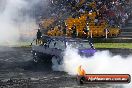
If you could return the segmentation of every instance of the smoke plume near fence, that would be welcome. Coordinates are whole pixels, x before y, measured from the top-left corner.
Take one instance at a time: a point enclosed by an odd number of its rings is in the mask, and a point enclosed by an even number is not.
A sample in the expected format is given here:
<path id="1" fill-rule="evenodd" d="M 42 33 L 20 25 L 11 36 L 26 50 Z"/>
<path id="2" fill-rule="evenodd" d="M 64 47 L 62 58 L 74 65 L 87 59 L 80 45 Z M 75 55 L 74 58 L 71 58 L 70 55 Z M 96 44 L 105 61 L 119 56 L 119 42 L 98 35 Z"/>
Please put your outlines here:
<path id="1" fill-rule="evenodd" d="M 39 5 L 42 1 L 44 1 L 42 2 L 46 4 L 46 0 L 0 0 L 0 45 L 14 45 L 20 42 L 21 41 L 30 41 L 34 39 L 32 38 L 35 38 L 36 33 L 38 26 L 36 23 L 36 19 L 33 16 L 34 13 L 40 13 L 38 12 L 33 12 L 33 8 L 38 5 L 39 7 Z"/>

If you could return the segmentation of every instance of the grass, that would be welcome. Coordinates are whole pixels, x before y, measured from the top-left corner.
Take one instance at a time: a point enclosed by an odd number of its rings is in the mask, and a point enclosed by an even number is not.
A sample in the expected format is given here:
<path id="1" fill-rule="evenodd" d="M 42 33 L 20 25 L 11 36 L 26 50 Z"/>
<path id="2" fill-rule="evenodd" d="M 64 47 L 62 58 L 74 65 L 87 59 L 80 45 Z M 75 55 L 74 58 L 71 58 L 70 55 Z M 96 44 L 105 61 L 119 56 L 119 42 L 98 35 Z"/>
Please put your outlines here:
<path id="1" fill-rule="evenodd" d="M 8 46 L 11 47 L 17 47 L 20 48 L 18 47 L 23 48 L 31 48 L 31 43 L 29 42 L 18 42 L 18 43 L 10 45 Z"/>
<path id="2" fill-rule="evenodd" d="M 94 47 L 97 48 L 119 48 L 132 49 L 132 43 L 94 43 Z M 14 47 L 28 48 L 31 48 L 31 43 L 29 42 L 22 42 L 18 44 Z"/>
<path id="3" fill-rule="evenodd" d="M 94 47 L 97 48 L 119 48 L 128 49 L 132 49 L 132 43 L 94 43 Z M 28 44 L 29 45 L 21 45 L 20 47 L 24 48 L 28 48 L 32 47 Z"/>
<path id="4" fill-rule="evenodd" d="M 23 46 L 19 46 L 22 48 L 31 48 L 31 46 L 30 45 L 27 45 Z"/>
<path id="5" fill-rule="evenodd" d="M 119 48 L 132 49 L 132 43 L 94 43 L 94 47 L 97 48 Z"/>

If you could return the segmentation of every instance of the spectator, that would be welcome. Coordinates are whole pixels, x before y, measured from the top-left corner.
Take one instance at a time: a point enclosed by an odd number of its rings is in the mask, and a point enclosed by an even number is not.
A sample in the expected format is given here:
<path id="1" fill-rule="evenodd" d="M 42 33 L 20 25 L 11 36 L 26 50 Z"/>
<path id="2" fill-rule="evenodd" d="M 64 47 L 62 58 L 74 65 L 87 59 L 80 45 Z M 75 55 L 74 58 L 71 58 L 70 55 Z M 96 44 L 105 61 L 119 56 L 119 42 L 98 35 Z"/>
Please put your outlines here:
<path id="1" fill-rule="evenodd" d="M 96 25 L 104 23 L 109 23 L 110 26 L 117 26 L 121 24 L 121 25 L 123 24 L 124 25 L 126 21 L 127 20 L 129 15 L 130 15 L 131 11 L 130 7 L 131 5 L 131 4 L 127 2 L 131 0 L 124 0 L 88 0 L 90 1 L 85 0 L 85 2 L 80 5 L 81 0 L 50 0 L 50 6 L 47 7 L 51 9 L 46 12 L 51 15 L 57 20 L 63 19 L 64 20 L 68 18 L 66 17 L 72 16 L 76 19 L 78 17 L 82 18 L 81 17 L 81 15 L 86 13 L 87 14 L 88 12 L 92 14 L 92 16 L 90 15 L 87 17 L 86 22 L 94 22 L 95 24 Z M 77 31 L 76 26 L 73 26 L 72 29 L 72 35 L 74 38 L 77 34 L 76 29 Z M 67 33 L 66 32 L 65 26 L 61 27 L 58 26 L 59 31 L 63 31 L 63 34 Z M 96 16 L 98 17 L 93 16 L 92 12 L 96 12 Z M 61 23 L 57 24 L 60 25 L 61 25 Z M 82 29 L 85 30 L 86 30 L 86 28 Z"/>
<path id="2" fill-rule="evenodd" d="M 67 35 L 67 31 L 68 27 L 66 24 L 63 29 L 63 35 L 66 36 Z"/>
<path id="3" fill-rule="evenodd" d="M 97 26 L 99 21 L 98 20 L 96 17 L 94 21 L 95 25 L 96 26 Z"/>
<path id="4" fill-rule="evenodd" d="M 72 29 L 72 37 L 75 38 L 77 37 L 77 34 L 76 25 L 74 24 L 71 29 Z"/>
<path id="5" fill-rule="evenodd" d="M 38 29 L 37 34 L 36 45 L 39 44 L 41 44 L 41 40 L 42 34 L 40 30 L 41 29 Z"/>

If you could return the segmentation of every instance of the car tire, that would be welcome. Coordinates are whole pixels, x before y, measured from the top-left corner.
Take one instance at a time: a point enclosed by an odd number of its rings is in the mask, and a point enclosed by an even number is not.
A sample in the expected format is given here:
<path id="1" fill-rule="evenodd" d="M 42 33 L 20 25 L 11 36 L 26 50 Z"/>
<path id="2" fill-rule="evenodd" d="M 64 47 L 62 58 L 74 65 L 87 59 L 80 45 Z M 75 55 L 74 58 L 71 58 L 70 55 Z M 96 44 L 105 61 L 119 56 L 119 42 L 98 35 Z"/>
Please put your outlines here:
<path id="1" fill-rule="evenodd" d="M 86 78 L 82 77 L 81 78 L 77 80 L 77 83 L 81 85 L 83 85 L 85 81 L 85 79 Z"/>

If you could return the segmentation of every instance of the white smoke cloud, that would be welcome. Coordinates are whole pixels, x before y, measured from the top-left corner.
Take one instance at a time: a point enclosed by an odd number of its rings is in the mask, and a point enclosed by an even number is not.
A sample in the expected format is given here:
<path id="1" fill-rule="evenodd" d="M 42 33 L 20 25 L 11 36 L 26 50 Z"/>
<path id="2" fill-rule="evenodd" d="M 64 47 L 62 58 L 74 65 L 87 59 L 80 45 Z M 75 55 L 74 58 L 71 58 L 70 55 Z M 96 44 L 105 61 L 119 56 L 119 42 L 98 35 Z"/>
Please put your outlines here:
<path id="1" fill-rule="evenodd" d="M 78 72 L 77 71 L 78 67 L 81 65 L 85 70 L 87 74 L 128 74 L 132 75 L 132 70 L 131 65 L 132 61 L 132 57 L 130 54 L 128 57 L 124 58 L 122 56 L 118 55 L 112 56 L 112 54 L 108 51 L 100 51 L 96 52 L 94 56 L 88 58 L 86 57 L 82 57 L 79 55 L 77 50 L 72 48 L 68 47 L 65 52 L 63 64 L 61 65 L 59 65 L 53 66 L 54 70 L 64 71 L 71 75 L 77 75 Z M 128 85 L 125 85 L 126 88 L 131 88 L 132 86 Z"/>
<path id="2" fill-rule="evenodd" d="M 33 6 L 39 3 L 41 3 L 42 0 L 5 0 L 0 0 L 0 45 L 13 45 L 19 42 L 17 41 L 20 41 L 20 38 L 25 38 L 27 40 L 31 41 L 35 36 L 36 30 L 34 30 L 38 28 L 38 26 L 36 23 L 36 21 L 33 17 L 32 18 L 29 14 L 32 9 Z M 43 1 L 47 1 L 45 0 L 43 0 Z"/>

